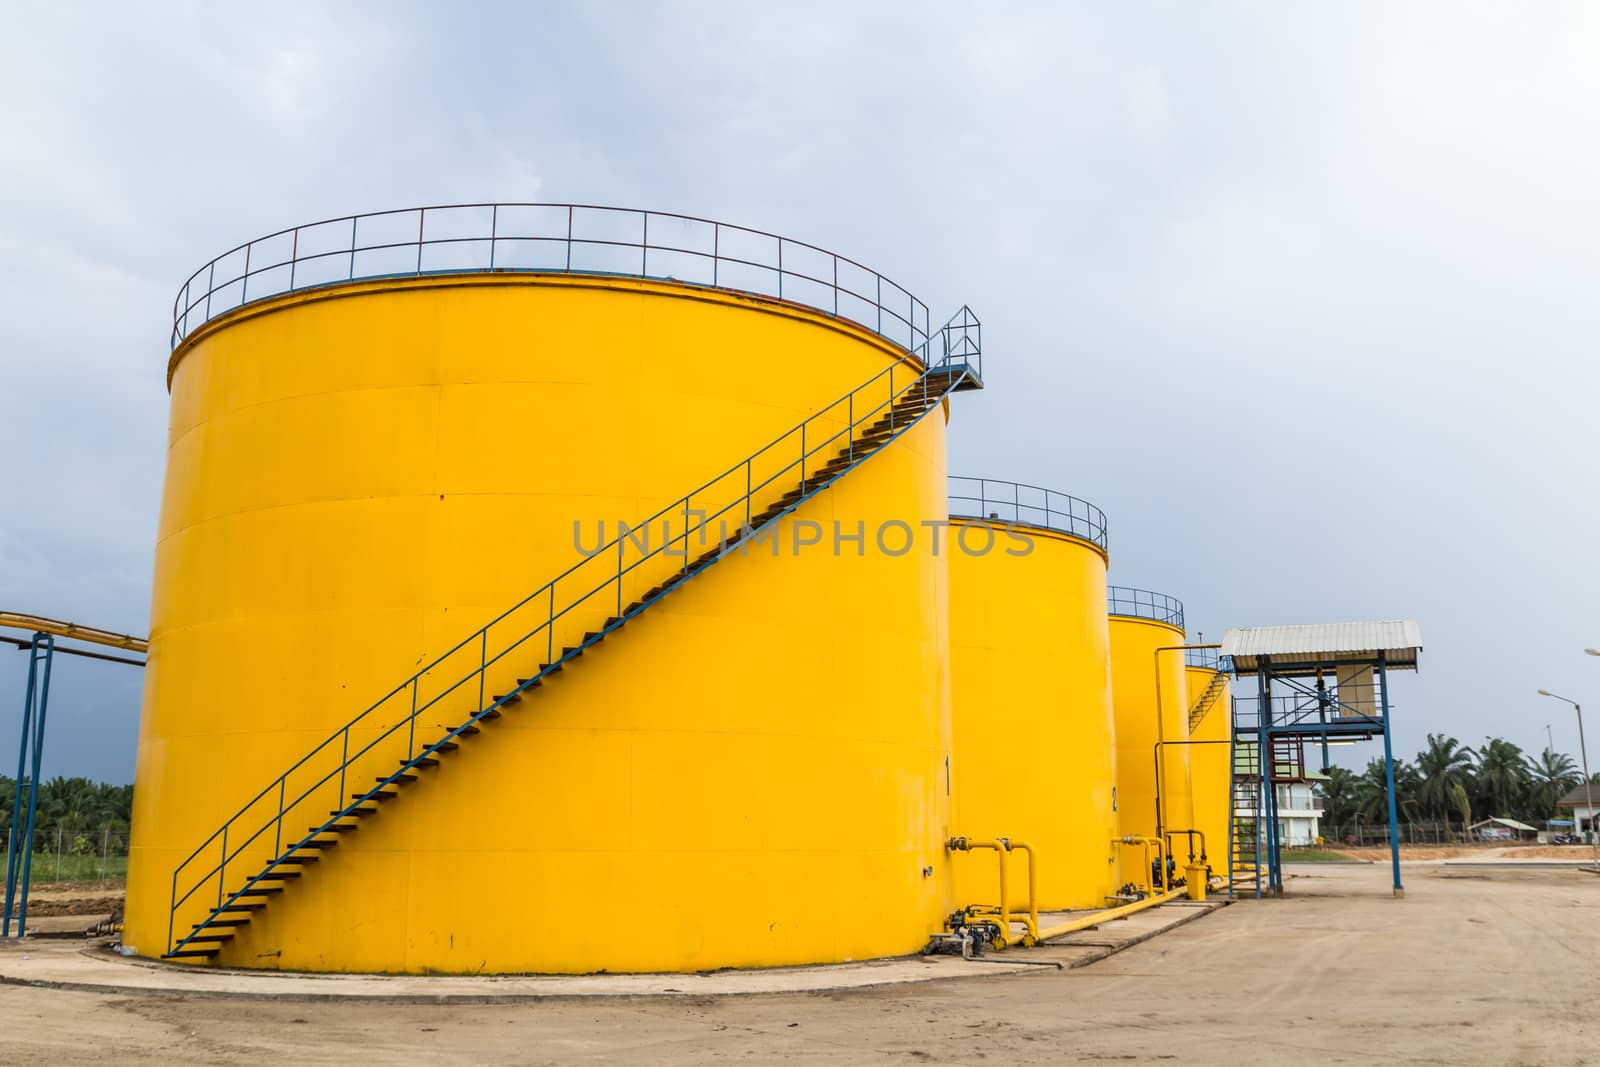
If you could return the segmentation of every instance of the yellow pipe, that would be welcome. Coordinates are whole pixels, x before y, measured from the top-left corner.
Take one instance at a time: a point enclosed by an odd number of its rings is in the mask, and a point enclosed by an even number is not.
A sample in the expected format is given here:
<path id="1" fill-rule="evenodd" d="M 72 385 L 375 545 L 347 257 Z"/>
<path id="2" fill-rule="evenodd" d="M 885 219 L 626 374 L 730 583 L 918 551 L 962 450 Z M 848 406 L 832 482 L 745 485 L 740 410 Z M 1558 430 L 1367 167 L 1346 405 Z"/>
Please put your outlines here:
<path id="1" fill-rule="evenodd" d="M 1154 846 L 1160 872 L 1160 891 L 1167 894 L 1170 890 L 1167 874 L 1167 857 L 1160 839 L 1133 835 L 1128 835 L 1114 840 L 1113 844 L 1141 845 L 1143 849 L 1144 866 L 1143 870 L 1148 873 L 1151 869 L 1149 862 L 1149 849 Z M 1153 895 L 1157 888 L 1154 878 L 1147 877 L 1146 885 Z"/>
<path id="2" fill-rule="evenodd" d="M 1037 942 L 1039 926 L 1035 892 L 1036 884 L 1036 869 L 1033 849 L 1029 845 L 1004 838 L 984 841 L 955 836 L 946 846 L 953 851 L 970 851 L 976 849 L 989 849 L 995 851 L 998 856 L 1000 903 L 994 910 L 1001 928 L 1000 949 L 1014 943 L 1010 933 L 1010 926 L 1013 921 L 1021 922 L 1027 930 L 1021 941 L 1025 946 Z M 1028 854 L 1028 895 L 1026 916 L 1013 920 L 1010 911 L 1007 865 L 1007 853 L 1018 848 Z M 968 908 L 974 914 L 990 914 L 989 907 Z"/>
<path id="3" fill-rule="evenodd" d="M 0 611 L 0 628 L 11 628 L 51 634 L 122 649 L 144 653 L 148 653 L 148 643 L 146 639 L 33 615 Z"/>
<path id="4" fill-rule="evenodd" d="M 1023 842 L 1008 840 L 1008 849 L 1025 851 L 1028 858 L 1028 888 L 1026 925 L 1033 941 L 1037 941 L 1039 928 L 1038 919 L 1036 885 L 1037 881 L 1037 870 L 1036 855 L 1032 847 Z"/>
<path id="5" fill-rule="evenodd" d="M 1043 942 L 1061 935 L 1093 927 L 1109 921 L 1121 918 L 1160 904 L 1172 899 L 1174 894 L 1169 892 L 1159 895 L 1152 895 L 1140 901 L 1096 911 L 1058 925 L 1045 928 L 1038 932 L 1038 941 Z"/>

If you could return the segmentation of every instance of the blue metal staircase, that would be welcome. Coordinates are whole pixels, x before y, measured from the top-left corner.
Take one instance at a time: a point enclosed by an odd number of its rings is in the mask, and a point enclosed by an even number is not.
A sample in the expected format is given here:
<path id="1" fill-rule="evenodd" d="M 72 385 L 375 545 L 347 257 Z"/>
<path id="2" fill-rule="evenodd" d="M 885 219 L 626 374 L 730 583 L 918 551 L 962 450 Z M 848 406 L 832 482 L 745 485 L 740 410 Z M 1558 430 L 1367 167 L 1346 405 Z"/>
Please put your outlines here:
<path id="1" fill-rule="evenodd" d="M 531 698 L 566 666 L 703 571 L 762 536 L 775 523 L 906 433 L 953 392 L 981 388 L 981 324 L 965 307 L 917 353 L 921 366 L 897 362 L 749 456 L 636 526 L 635 531 L 682 518 L 682 532 L 642 546 L 624 533 L 445 652 L 333 733 L 255 796 L 173 870 L 165 959 L 212 960 L 236 933 L 342 839 L 466 742 L 482 734 L 481 725 L 531 705 Z M 538 666 L 496 695 L 490 691 L 489 672 L 511 672 L 519 662 Z M 430 712 L 458 723 L 432 738 L 417 738 L 418 718 Z M 229 869 L 252 872 L 230 891 Z M 304 832 L 286 828 L 292 817 L 311 823 Z M 177 924 L 199 917 L 185 933 Z M 711 547 L 693 556 L 691 544 Z M 647 580 L 655 584 L 630 597 Z"/>

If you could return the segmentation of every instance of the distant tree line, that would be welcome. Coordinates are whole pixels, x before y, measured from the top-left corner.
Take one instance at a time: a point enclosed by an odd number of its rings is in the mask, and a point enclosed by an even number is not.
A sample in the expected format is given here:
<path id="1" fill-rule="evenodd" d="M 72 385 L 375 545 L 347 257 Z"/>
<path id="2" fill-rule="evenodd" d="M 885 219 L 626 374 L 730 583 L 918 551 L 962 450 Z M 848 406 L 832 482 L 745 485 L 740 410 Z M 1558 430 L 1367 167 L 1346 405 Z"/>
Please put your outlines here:
<path id="1" fill-rule="evenodd" d="M 1489 816 L 1511 818 L 1537 826 L 1557 817 L 1556 800 L 1584 780 L 1571 756 L 1545 748 L 1537 757 L 1525 754 L 1518 746 L 1501 738 L 1488 738 L 1476 750 L 1442 734 L 1428 734 L 1427 745 L 1412 762 L 1395 760 L 1396 799 L 1402 825 L 1408 820 L 1459 823 L 1462 828 Z M 1356 820 L 1376 822 L 1387 821 L 1387 786 L 1383 760 L 1374 758 L 1360 774 L 1336 766 L 1327 770 L 1328 780 L 1319 784 L 1324 798 L 1324 820 L 1338 827 Z M 1600 774 L 1593 779 L 1600 786 Z"/>
<path id="2" fill-rule="evenodd" d="M 128 831 L 131 820 L 133 786 L 94 782 L 84 777 L 56 778 L 41 781 L 34 823 L 36 828 L 80 832 L 109 830 L 115 833 Z M 0 775 L 0 839 L 11 826 L 13 805 L 16 799 L 16 781 Z"/>

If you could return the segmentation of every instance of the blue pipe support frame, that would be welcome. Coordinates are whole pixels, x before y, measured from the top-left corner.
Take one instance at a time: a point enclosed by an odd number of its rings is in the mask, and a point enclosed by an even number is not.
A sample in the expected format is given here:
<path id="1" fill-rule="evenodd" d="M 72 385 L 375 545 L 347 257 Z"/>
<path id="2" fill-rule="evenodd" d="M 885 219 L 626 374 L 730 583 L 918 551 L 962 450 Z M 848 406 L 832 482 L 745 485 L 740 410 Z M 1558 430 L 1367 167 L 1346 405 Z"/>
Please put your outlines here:
<path id="1" fill-rule="evenodd" d="M 1394 896 L 1404 897 L 1399 858 L 1399 817 L 1395 786 L 1386 657 L 1380 652 L 1373 664 L 1378 681 L 1379 715 L 1373 716 L 1349 714 L 1355 710 L 1328 696 L 1320 678 L 1315 690 L 1297 683 L 1291 675 L 1319 672 L 1334 665 L 1309 663 L 1279 664 L 1262 657 L 1257 667 L 1258 687 L 1258 719 L 1255 730 L 1260 757 L 1261 792 L 1261 824 L 1266 837 L 1259 843 L 1258 858 L 1264 851 L 1267 891 L 1279 895 L 1283 893 L 1282 850 L 1277 831 L 1278 805 L 1273 777 L 1272 744 L 1275 737 L 1320 740 L 1324 747 L 1324 765 L 1329 737 L 1368 739 L 1378 735 L 1383 738 L 1388 827 Z M 1290 688 L 1318 701 L 1318 723 L 1291 723 L 1273 727 L 1272 684 L 1274 677 L 1282 678 Z M 1338 705 L 1342 713 L 1330 722 L 1326 714 L 1329 705 Z"/>
<path id="2" fill-rule="evenodd" d="M 1272 701 L 1272 674 L 1263 671 L 1262 680 L 1265 713 L 1261 715 L 1260 738 L 1260 767 L 1264 815 L 1262 821 L 1267 859 L 1267 887 L 1270 892 L 1281 894 L 1282 890 L 1278 826 L 1278 808 L 1275 783 L 1273 777 L 1271 714 Z"/>
<path id="3" fill-rule="evenodd" d="M 1317 695 L 1319 706 L 1319 720 L 1325 726 L 1327 722 L 1329 701 L 1323 678 L 1320 672 L 1317 677 Z M 1320 736 L 1322 761 L 1321 765 L 1324 773 L 1331 764 L 1329 751 L 1328 733 L 1324 730 Z"/>
<path id="4" fill-rule="evenodd" d="M 1401 879 L 1398 845 L 1398 821 L 1390 723 L 1390 710 L 1387 691 L 1386 656 L 1380 651 L 1377 663 L 1381 714 L 1383 722 L 1387 803 L 1394 893 L 1395 897 L 1404 897 L 1404 890 Z"/>
<path id="5" fill-rule="evenodd" d="M 8 844 L 3 926 L 0 936 L 10 937 L 13 917 L 17 920 L 17 938 L 25 936 L 27 905 L 40 774 L 49 689 L 54 650 L 54 636 L 37 631 L 28 647 L 30 657 L 18 758 L 18 768 Z M 25 798 L 26 802 L 26 821 L 19 827 Z"/>

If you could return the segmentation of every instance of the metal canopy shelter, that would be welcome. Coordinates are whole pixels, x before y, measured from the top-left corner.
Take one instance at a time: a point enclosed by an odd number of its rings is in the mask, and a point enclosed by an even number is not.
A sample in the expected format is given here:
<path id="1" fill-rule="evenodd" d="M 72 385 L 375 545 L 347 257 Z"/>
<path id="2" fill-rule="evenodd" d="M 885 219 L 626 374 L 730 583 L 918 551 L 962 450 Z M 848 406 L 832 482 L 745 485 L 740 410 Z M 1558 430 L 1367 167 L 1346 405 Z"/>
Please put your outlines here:
<path id="1" fill-rule="evenodd" d="M 1254 875 L 1255 896 L 1283 891 L 1275 782 L 1303 779 L 1305 743 L 1321 743 L 1324 767 L 1328 764 L 1328 741 L 1383 738 L 1388 818 L 1394 893 L 1403 896 L 1398 854 L 1398 824 L 1391 737 L 1388 674 L 1391 670 L 1417 670 L 1421 645 L 1419 628 L 1413 619 L 1363 622 L 1238 628 L 1228 630 L 1219 653 L 1238 679 L 1254 674 L 1257 681 L 1255 696 L 1235 696 L 1233 704 L 1233 780 L 1230 805 L 1230 873 L 1235 890 Z"/>
<path id="2" fill-rule="evenodd" d="M 56 644 L 56 638 L 61 637 L 147 655 L 148 641 L 141 638 L 33 615 L 0 611 L 0 629 L 14 629 L 30 633 L 25 639 L 0 634 L 0 641 L 30 653 L 10 831 L 8 838 L 3 923 L 0 936 L 10 937 L 13 917 L 17 918 L 17 938 L 25 935 L 34 828 L 51 672 L 55 653 L 59 653 L 144 667 L 145 659 L 120 656 Z"/>

